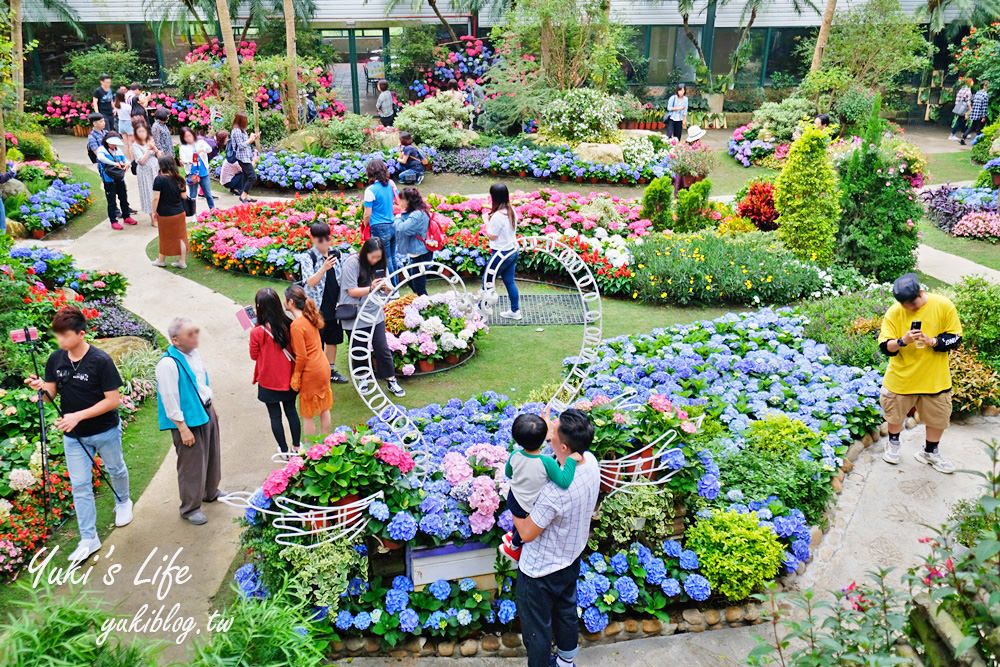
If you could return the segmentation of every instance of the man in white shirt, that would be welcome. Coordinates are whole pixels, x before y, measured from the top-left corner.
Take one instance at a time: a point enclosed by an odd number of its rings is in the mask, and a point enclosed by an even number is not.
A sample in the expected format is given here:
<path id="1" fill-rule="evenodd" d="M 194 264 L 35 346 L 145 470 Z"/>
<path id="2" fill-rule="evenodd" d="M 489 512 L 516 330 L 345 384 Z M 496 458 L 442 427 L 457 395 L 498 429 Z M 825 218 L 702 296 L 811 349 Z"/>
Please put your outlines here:
<path id="1" fill-rule="evenodd" d="M 579 623 L 577 614 L 576 583 L 579 572 L 579 558 L 586 545 L 600 486 L 600 474 L 597 459 L 588 451 L 594 437 L 594 427 L 585 413 L 569 408 L 550 424 L 551 448 L 561 467 L 572 452 L 583 454 L 583 462 L 577 465 L 573 481 L 568 489 L 562 489 L 550 481 L 542 488 L 528 517 L 513 520 L 524 543 L 516 586 L 517 608 L 530 667 L 547 667 L 552 664 L 551 643 L 554 635 L 557 652 L 555 664 L 559 667 L 571 667 L 578 650 Z"/>
<path id="2" fill-rule="evenodd" d="M 197 351 L 199 330 L 189 318 L 175 318 L 168 328 L 170 345 L 156 367 L 158 413 L 160 430 L 170 430 L 177 455 L 177 469 L 181 517 L 196 525 L 203 525 L 208 519 L 201 510 L 201 502 L 213 502 L 227 493 L 217 487 L 221 476 L 220 453 L 220 435 L 218 418 L 212 403 L 212 392 L 205 367 Z"/>

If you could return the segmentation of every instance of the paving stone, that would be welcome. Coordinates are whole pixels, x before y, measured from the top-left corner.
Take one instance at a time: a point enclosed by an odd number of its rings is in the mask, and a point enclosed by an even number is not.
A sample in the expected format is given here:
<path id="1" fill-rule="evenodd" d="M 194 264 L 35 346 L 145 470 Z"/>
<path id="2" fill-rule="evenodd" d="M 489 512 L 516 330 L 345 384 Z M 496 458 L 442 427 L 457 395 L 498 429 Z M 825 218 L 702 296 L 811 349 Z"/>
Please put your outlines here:
<path id="1" fill-rule="evenodd" d="M 623 628 L 622 623 L 617 621 L 613 621 L 605 628 L 604 633 L 606 637 L 612 637 L 622 632 Z"/>
<path id="2" fill-rule="evenodd" d="M 856 461 L 859 456 L 866 446 L 861 442 L 855 441 L 849 448 L 845 456 L 846 459 L 852 462 Z"/>
<path id="3" fill-rule="evenodd" d="M 730 623 L 737 623 L 743 620 L 744 613 L 742 608 L 738 606 L 730 606 L 725 609 L 725 620 Z"/>
<path id="4" fill-rule="evenodd" d="M 718 624 L 720 622 L 721 618 L 719 611 L 712 609 L 704 611 L 703 615 L 705 623 L 711 626 Z"/>
<path id="5" fill-rule="evenodd" d="M 501 641 L 505 647 L 514 648 L 521 646 L 522 644 L 521 636 L 516 633 L 504 633 L 501 637 Z"/>
<path id="6" fill-rule="evenodd" d="M 684 610 L 682 614 L 684 621 L 691 625 L 700 624 L 704 624 L 704 616 L 701 611 L 693 608 L 689 608 Z"/>
<path id="7" fill-rule="evenodd" d="M 676 633 L 678 629 L 678 624 L 674 623 L 663 623 L 662 627 L 660 632 L 661 636 L 668 636 L 672 635 Z"/>
<path id="8" fill-rule="evenodd" d="M 364 640 L 360 638 L 350 638 L 345 641 L 345 646 L 347 650 L 353 652 L 360 651 L 364 648 L 365 644 Z"/>
<path id="9" fill-rule="evenodd" d="M 637 619 L 626 619 L 624 623 L 624 628 L 625 632 L 631 633 L 635 633 L 639 631 L 640 625 Z"/>
<path id="10" fill-rule="evenodd" d="M 381 649 L 381 644 L 376 638 L 370 637 L 366 639 L 365 649 L 368 653 L 373 654 L 378 653 Z"/>
<path id="11" fill-rule="evenodd" d="M 643 633 L 650 634 L 659 634 L 661 630 L 662 625 L 660 621 L 653 619 L 646 619 L 642 621 L 641 625 Z"/>

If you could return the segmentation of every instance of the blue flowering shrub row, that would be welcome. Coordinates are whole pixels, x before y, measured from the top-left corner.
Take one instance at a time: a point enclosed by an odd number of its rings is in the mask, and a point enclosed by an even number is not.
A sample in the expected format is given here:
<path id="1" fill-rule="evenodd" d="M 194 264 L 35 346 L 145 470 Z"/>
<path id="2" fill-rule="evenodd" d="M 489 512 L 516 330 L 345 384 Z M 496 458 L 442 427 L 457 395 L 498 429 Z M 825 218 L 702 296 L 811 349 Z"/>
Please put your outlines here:
<path id="1" fill-rule="evenodd" d="M 598 633 L 613 619 L 628 614 L 666 619 L 684 603 L 738 601 L 783 572 L 793 572 L 810 558 L 810 522 L 818 520 L 829 494 L 807 513 L 795 505 L 800 484 L 829 487 L 848 441 L 880 423 L 877 399 L 881 378 L 878 372 L 836 365 L 823 345 L 803 337 L 803 318 L 791 310 L 764 310 L 604 341 L 576 407 L 589 412 L 597 428 L 593 452 L 601 459 L 617 458 L 669 431 L 675 432 L 660 462 L 664 470 L 660 494 L 671 498 L 682 519 L 666 539 L 658 523 L 622 531 L 595 531 L 580 564 L 576 598 L 583 628 Z M 513 520 L 502 504 L 508 481 L 501 470 L 512 446 L 510 427 L 521 411 L 539 411 L 541 404 L 514 405 L 504 396 L 488 392 L 464 401 L 456 399 L 407 411 L 424 436 L 416 447 L 428 455 L 429 476 L 404 473 L 368 511 L 367 538 L 339 549 L 367 554 L 365 562 L 339 568 L 349 579 L 335 598 L 313 591 L 318 615 L 328 618 L 333 636 L 378 635 L 391 646 L 414 634 L 457 639 L 480 629 L 498 631 L 516 627 L 516 572 L 499 565 L 495 591 L 482 590 L 473 580 L 436 581 L 419 590 L 400 572 L 399 558 L 376 554 L 374 547 L 428 546 L 476 541 L 494 548 Z M 238 576 L 245 596 L 259 595 L 296 570 L 286 548 L 274 545 L 270 515 L 251 508 L 245 513 L 243 540 L 255 562 Z M 728 483 L 745 452 L 764 452 L 776 462 L 808 462 L 807 468 L 782 467 L 811 478 L 788 485 L 762 474 L 744 486 Z M 349 437 L 395 439 L 387 425 L 375 417 Z M 251 501 L 262 510 L 273 506 L 264 484 Z M 313 464 L 308 456 L 292 465 L 296 474 Z M 321 554 L 324 547 L 300 551 Z M 355 430 L 341 426 L 338 435 Z"/>
<path id="2" fill-rule="evenodd" d="M 28 232 L 50 233 L 64 226 L 75 216 L 84 212 L 94 201 L 89 184 L 65 182 L 55 178 L 47 188 L 31 196 L 24 202 L 16 206 L 10 206 L 7 210 L 7 215 L 13 220 L 20 221 Z"/>

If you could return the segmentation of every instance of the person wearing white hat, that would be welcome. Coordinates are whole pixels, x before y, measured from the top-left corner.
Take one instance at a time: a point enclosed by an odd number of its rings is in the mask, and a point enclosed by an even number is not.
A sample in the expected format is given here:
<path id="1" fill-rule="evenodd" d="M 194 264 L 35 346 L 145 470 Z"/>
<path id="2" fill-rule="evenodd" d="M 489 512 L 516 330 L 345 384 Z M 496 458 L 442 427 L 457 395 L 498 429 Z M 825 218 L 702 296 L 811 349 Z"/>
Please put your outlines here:
<path id="1" fill-rule="evenodd" d="M 98 169 L 102 179 L 108 206 L 108 215 L 112 229 L 119 230 L 124 229 L 117 219 L 120 210 L 124 224 L 136 225 L 137 221 L 130 216 L 130 210 L 125 183 L 125 171 L 129 163 L 123 150 L 125 142 L 117 132 L 109 132 L 104 135 L 100 149 L 96 153 Z M 116 198 L 120 204 L 120 209 L 116 204 Z"/>
<path id="2" fill-rule="evenodd" d="M 692 125 L 688 127 L 687 142 L 689 143 L 693 143 L 699 140 L 704 137 L 707 133 L 707 131 L 698 125 Z"/>

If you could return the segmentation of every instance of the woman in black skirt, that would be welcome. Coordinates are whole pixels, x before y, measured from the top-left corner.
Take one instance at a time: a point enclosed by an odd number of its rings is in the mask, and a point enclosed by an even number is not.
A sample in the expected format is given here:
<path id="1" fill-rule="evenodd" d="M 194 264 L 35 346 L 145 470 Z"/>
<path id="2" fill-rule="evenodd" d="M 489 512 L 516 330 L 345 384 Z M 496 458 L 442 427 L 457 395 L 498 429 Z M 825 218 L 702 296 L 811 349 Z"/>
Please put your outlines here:
<path id="1" fill-rule="evenodd" d="M 291 452 L 298 452 L 301 434 L 301 422 L 296 409 L 297 392 L 291 389 L 290 382 L 294 366 L 294 359 L 290 350 L 290 330 L 291 320 L 285 312 L 277 293 L 272 288 L 263 288 L 256 293 L 255 304 L 257 324 L 250 333 L 250 358 L 256 362 L 252 381 L 258 385 L 258 399 L 267 406 L 272 432 L 281 452 L 288 452 L 281 414 L 283 409 L 288 421 L 292 439 Z"/>

